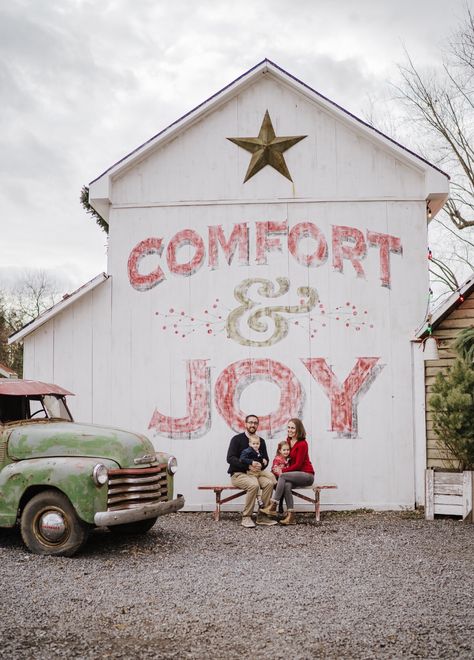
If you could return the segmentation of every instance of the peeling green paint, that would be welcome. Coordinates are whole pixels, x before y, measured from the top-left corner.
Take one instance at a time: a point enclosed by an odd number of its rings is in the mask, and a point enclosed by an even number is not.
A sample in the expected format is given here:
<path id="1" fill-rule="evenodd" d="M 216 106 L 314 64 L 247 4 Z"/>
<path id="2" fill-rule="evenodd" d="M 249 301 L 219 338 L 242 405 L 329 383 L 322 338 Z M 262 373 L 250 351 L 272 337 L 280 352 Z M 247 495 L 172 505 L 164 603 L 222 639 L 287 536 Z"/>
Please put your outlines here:
<path id="1" fill-rule="evenodd" d="M 87 456 L 101 458 L 109 458 L 118 463 L 121 468 L 134 466 L 134 459 L 146 454 L 154 453 L 153 444 L 144 436 L 113 428 L 67 422 L 50 422 L 46 424 L 40 424 L 33 422 L 20 428 L 14 428 L 11 432 L 8 444 L 8 454 L 12 459 L 21 460 L 31 458 L 51 456 Z"/>
<path id="2" fill-rule="evenodd" d="M 55 488 L 61 491 L 69 498 L 79 517 L 88 523 L 93 524 L 95 513 L 107 510 L 107 486 L 97 486 L 93 479 L 93 469 L 97 463 L 103 463 L 108 469 L 137 468 L 134 459 L 155 453 L 152 443 L 144 436 L 114 428 L 52 420 L 46 422 L 37 420 L 26 423 L 22 420 L 16 425 L 0 426 L 0 445 L 6 447 L 0 456 L 0 526 L 11 527 L 16 523 L 22 498 L 29 489 Z M 173 477 L 168 475 L 168 495 L 171 500 L 173 491 Z M 160 452 L 157 457 L 160 463 L 167 464 L 169 455 Z"/>
<path id="3" fill-rule="evenodd" d="M 63 492 L 70 500 L 80 518 L 89 523 L 93 523 L 94 514 L 98 511 L 105 511 L 107 507 L 107 486 L 100 487 L 95 484 L 92 477 L 93 468 L 99 461 L 95 458 L 83 458 L 75 461 L 68 457 L 29 459 L 11 463 L 0 471 L 0 491 L 2 495 L 0 502 L 0 525 L 7 526 L 14 526 L 21 498 L 28 488 L 40 486 L 57 488 Z M 113 469 L 118 467 L 115 462 L 108 460 L 102 460 L 106 467 Z"/>

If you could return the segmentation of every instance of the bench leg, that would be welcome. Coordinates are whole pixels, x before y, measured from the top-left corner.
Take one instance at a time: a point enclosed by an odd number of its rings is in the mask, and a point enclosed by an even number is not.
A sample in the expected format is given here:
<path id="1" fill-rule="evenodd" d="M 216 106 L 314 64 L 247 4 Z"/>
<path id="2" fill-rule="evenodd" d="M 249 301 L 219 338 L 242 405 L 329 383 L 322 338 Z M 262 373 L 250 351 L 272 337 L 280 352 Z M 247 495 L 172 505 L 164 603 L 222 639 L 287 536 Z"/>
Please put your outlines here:
<path id="1" fill-rule="evenodd" d="M 320 491 L 319 489 L 315 489 L 314 493 L 315 497 L 314 499 L 315 505 L 315 518 L 316 522 L 320 522 Z"/>
<path id="2" fill-rule="evenodd" d="M 215 491 L 216 499 L 216 506 L 214 514 L 214 520 L 218 522 L 220 520 L 221 506 L 221 491 L 219 490 Z"/>

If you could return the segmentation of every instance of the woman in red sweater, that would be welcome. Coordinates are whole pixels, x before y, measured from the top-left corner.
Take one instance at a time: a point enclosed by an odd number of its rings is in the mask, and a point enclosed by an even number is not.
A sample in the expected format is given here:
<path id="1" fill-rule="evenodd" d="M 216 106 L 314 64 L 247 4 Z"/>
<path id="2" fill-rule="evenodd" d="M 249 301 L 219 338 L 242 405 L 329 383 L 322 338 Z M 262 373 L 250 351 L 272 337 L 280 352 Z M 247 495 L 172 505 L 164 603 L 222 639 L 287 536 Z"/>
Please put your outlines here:
<path id="1" fill-rule="evenodd" d="M 283 495 L 287 506 L 287 516 L 279 523 L 285 525 L 296 524 L 295 517 L 293 496 L 291 490 L 297 488 L 311 486 L 314 481 L 314 469 L 309 458 L 308 445 L 306 441 L 306 432 L 304 426 L 300 420 L 296 418 L 289 419 L 287 428 L 288 436 L 287 440 L 290 446 L 290 459 L 288 467 L 283 468 L 278 480 L 275 492 L 269 504 L 266 508 L 261 509 L 261 513 L 271 516 L 277 516 L 277 505 Z"/>

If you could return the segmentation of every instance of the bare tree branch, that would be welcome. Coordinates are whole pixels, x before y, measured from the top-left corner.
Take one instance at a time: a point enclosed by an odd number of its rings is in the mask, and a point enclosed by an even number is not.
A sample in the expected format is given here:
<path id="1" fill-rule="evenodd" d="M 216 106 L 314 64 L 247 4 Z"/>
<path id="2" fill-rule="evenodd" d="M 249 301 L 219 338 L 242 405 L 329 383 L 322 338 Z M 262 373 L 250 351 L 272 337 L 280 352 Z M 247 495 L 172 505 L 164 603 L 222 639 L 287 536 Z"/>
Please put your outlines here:
<path id="1" fill-rule="evenodd" d="M 448 167 L 452 176 L 451 197 L 444 209 L 456 229 L 463 230 L 474 226 L 474 17 L 468 6 L 464 22 L 450 40 L 448 54 L 445 58 L 441 71 L 422 71 L 417 68 L 410 54 L 406 51 L 406 64 L 400 66 L 401 84 L 396 87 L 400 98 L 408 108 L 412 117 L 433 141 L 431 152 L 428 157 Z"/>
<path id="2" fill-rule="evenodd" d="M 36 271 L 32 270 L 25 272 L 9 290 L 0 290 L 0 361 L 14 370 L 18 375 L 22 376 L 23 354 L 23 347 L 21 342 L 10 345 L 7 344 L 8 337 L 54 304 L 60 297 L 58 283 L 45 271 Z"/>

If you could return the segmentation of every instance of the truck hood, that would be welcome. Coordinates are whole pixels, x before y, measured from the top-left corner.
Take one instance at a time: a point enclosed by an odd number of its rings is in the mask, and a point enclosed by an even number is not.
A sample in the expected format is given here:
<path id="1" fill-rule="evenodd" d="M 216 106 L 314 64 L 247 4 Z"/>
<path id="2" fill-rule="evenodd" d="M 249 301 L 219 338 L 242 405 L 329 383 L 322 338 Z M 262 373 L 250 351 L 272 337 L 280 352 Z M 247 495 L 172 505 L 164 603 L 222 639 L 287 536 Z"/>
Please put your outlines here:
<path id="1" fill-rule="evenodd" d="M 152 443 L 144 436 L 115 428 L 61 421 L 52 421 L 45 423 L 39 422 L 22 424 L 10 432 L 8 444 L 8 454 L 10 458 L 19 460 L 43 457 L 63 457 L 68 456 L 106 458 L 114 461 L 121 467 L 135 467 L 134 459 L 155 453 Z"/>

